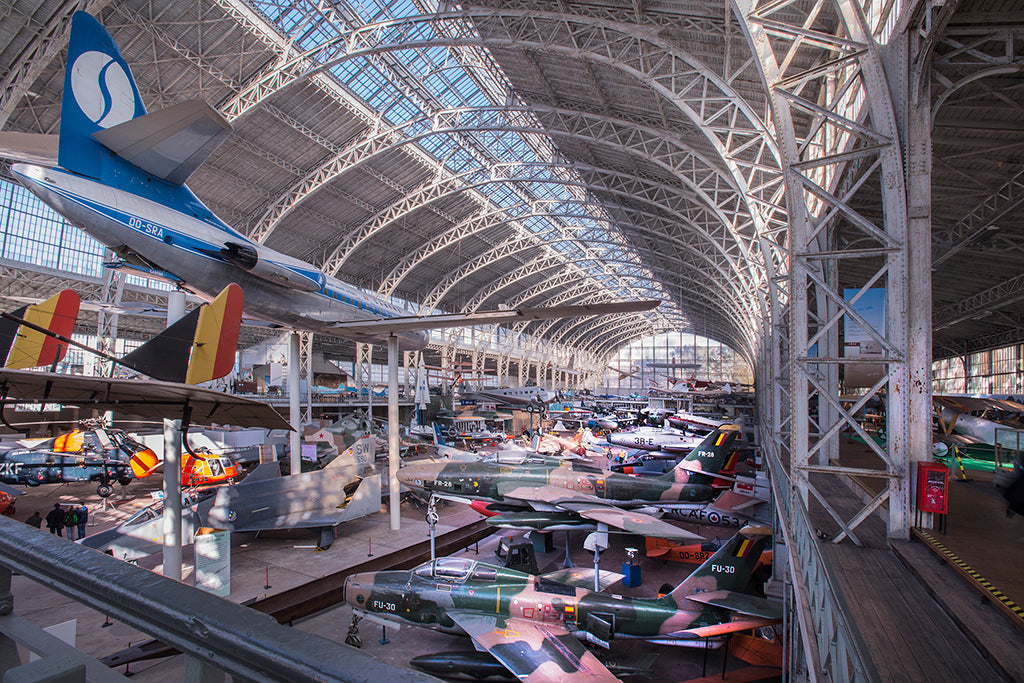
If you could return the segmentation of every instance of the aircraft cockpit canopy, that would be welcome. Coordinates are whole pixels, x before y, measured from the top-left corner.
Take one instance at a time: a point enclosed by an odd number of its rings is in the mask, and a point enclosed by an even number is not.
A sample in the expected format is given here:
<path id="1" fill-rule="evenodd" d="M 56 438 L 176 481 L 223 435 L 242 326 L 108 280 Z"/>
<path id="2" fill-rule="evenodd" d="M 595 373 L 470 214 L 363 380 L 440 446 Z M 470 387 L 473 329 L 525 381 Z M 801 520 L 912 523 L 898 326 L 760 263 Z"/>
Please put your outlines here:
<path id="1" fill-rule="evenodd" d="M 427 578 L 442 579 L 454 582 L 464 581 L 470 574 L 474 561 L 466 558 L 440 558 L 417 567 L 414 572 L 418 577 Z"/>
<path id="2" fill-rule="evenodd" d="M 498 568 L 492 565 L 464 558 L 457 558 L 447 557 L 428 562 L 413 570 L 415 575 L 422 578 L 435 580 L 439 579 L 451 582 L 463 582 L 468 578 L 481 581 L 496 581 L 498 572 Z"/>

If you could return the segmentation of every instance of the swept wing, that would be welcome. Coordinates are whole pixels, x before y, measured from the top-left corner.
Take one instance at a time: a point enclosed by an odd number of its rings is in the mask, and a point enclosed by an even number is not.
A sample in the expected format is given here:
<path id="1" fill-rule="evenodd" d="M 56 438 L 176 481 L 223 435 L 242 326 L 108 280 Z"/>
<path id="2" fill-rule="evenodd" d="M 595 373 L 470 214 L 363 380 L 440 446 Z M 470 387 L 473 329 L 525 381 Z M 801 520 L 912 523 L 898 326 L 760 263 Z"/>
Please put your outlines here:
<path id="1" fill-rule="evenodd" d="M 493 615 L 448 610 L 447 614 L 472 638 L 477 645 L 491 654 L 519 679 L 527 683 L 548 683 L 605 682 L 620 681 L 583 644 L 558 623 L 535 623 L 530 621 Z"/>

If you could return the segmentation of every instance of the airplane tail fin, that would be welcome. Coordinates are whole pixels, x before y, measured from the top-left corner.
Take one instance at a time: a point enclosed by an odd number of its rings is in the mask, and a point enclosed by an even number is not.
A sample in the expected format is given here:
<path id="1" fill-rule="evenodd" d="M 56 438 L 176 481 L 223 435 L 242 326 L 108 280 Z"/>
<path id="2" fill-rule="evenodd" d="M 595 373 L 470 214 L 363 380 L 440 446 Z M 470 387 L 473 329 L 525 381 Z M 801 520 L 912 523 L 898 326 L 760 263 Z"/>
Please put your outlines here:
<path id="1" fill-rule="evenodd" d="M 238 285 L 231 283 L 214 300 L 195 309 L 171 325 L 161 333 L 121 359 L 123 364 L 158 380 L 196 384 L 223 377 L 233 369 L 239 334 L 244 295 Z"/>
<path id="2" fill-rule="evenodd" d="M 79 312 L 80 300 L 76 292 L 67 289 L 40 303 L 22 307 L 0 320 L 0 347 L 4 354 L 4 368 L 21 369 L 51 365 L 63 359 L 68 347 L 68 343 L 21 323 L 22 320 L 36 328 L 41 328 L 66 338 L 71 336 Z"/>
<path id="3" fill-rule="evenodd" d="M 58 163 L 62 168 L 92 178 L 103 180 L 107 154 L 103 146 L 94 138 L 94 134 L 145 114 L 146 110 L 128 65 L 110 34 L 96 19 L 87 13 L 79 11 L 73 15 L 65 75 L 60 125 Z"/>
<path id="4" fill-rule="evenodd" d="M 739 426 L 732 424 L 721 426 L 712 432 L 668 473 L 662 477 L 675 482 L 710 485 L 714 479 L 713 475 L 719 472 L 727 462 L 732 451 L 732 447 L 739 433 Z"/>
<path id="5" fill-rule="evenodd" d="M 73 15 L 66 67 L 57 155 L 57 164 L 66 170 L 123 188 L 133 185 L 145 195 L 154 190 L 151 181 L 155 177 L 179 187 L 230 136 L 231 124 L 219 113 L 202 100 L 186 100 L 148 114 L 130 69 L 110 34 L 94 17 L 82 11 Z M 36 138 L 10 141 L 44 158 L 48 149 L 46 139 Z M 0 151 L 5 146 L 0 138 Z"/>
<path id="6" fill-rule="evenodd" d="M 449 444 L 447 444 L 443 435 L 442 426 L 435 422 L 432 424 L 434 435 L 433 442 L 435 446 L 445 446 Z"/>
<path id="7" fill-rule="evenodd" d="M 695 593 L 710 591 L 743 591 L 757 565 L 762 552 L 772 535 L 772 528 L 764 525 L 748 525 L 741 529 L 672 591 L 657 599 L 664 604 L 676 607 L 681 606 L 686 598 Z"/>

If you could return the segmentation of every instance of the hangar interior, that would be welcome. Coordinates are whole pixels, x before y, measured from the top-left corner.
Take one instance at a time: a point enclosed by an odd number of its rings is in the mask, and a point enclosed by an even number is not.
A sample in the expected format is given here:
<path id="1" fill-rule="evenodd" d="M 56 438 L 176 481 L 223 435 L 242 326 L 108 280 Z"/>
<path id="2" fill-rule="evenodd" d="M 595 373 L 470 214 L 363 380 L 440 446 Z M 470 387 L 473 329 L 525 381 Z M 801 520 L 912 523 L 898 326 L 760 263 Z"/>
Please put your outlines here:
<path id="1" fill-rule="evenodd" d="M 908 540 L 913 518 L 914 463 L 931 459 L 933 364 L 1024 342 L 1022 180 L 1022 40 L 1024 10 L 1018 4 L 971 1 L 587 1 L 359 2 L 22 0 L 6 5 L 0 27 L 0 129 L 30 133 L 58 132 L 68 30 L 74 10 L 90 11 L 112 33 L 153 109 L 191 98 L 206 100 L 233 125 L 233 133 L 188 184 L 217 215 L 258 242 L 316 265 L 324 271 L 420 313 L 660 299 L 656 310 L 606 319 L 537 322 L 432 335 L 427 360 L 446 366 L 463 357 L 515 385 L 543 378 L 545 368 L 575 366 L 575 388 L 597 387 L 610 355 L 632 340 L 671 330 L 696 333 L 727 345 L 748 364 L 757 388 L 758 444 L 774 475 L 781 541 L 792 555 L 790 628 L 804 655 L 798 676 L 858 677 L 864 670 L 834 587 L 818 590 L 826 565 L 807 508 L 824 509 L 842 542 L 859 546 L 866 522 L 884 518 L 883 539 Z M 73 285 L 85 299 L 109 304 L 81 318 L 78 333 L 132 339 L 158 331 L 164 293 L 99 266 L 111 256 L 85 251 L 41 269 L 11 249 L 0 263 L 0 292 L 13 302 Z M 838 459 L 841 435 L 863 429 L 855 414 L 880 396 L 885 402 L 885 443 L 871 442 L 864 462 L 851 467 Z M 303 349 L 352 360 L 362 374 L 384 350 L 307 333 Z M 855 476 L 879 483 L 874 493 L 851 507 L 838 501 L 841 482 Z M 279 331 L 247 325 L 241 346 L 263 342 Z"/>

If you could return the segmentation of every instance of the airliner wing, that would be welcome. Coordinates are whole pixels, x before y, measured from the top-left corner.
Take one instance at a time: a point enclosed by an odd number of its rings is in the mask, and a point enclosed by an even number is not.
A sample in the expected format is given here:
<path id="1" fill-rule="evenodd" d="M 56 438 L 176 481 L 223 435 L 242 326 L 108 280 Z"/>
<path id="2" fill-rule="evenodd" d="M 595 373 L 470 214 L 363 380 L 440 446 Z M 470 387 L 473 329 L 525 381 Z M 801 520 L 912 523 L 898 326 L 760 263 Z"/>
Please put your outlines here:
<path id="1" fill-rule="evenodd" d="M 561 624 L 556 622 L 536 623 L 528 620 L 498 615 L 448 610 L 448 614 L 478 645 L 497 659 L 518 679 L 527 683 L 550 683 L 605 682 L 620 681 L 590 651 Z"/>
<path id="2" fill-rule="evenodd" d="M 332 325 L 332 329 L 356 335 L 377 335 L 408 332 L 450 327 L 459 327 L 585 316 L 592 316 L 649 311 L 661 304 L 659 300 L 640 300 L 593 304 L 484 311 L 466 314 L 446 314 L 389 318 L 339 322 Z"/>
<path id="3" fill-rule="evenodd" d="M 291 429 L 288 424 L 269 404 L 197 386 L 167 382 L 85 376 L 6 369 L 0 369 L 0 405 L 19 403 L 44 402 L 87 407 L 102 411 L 109 409 L 121 414 L 160 419 L 187 403 L 191 406 L 194 423 L 212 422 L 244 426 L 256 426 L 271 429 Z"/>

